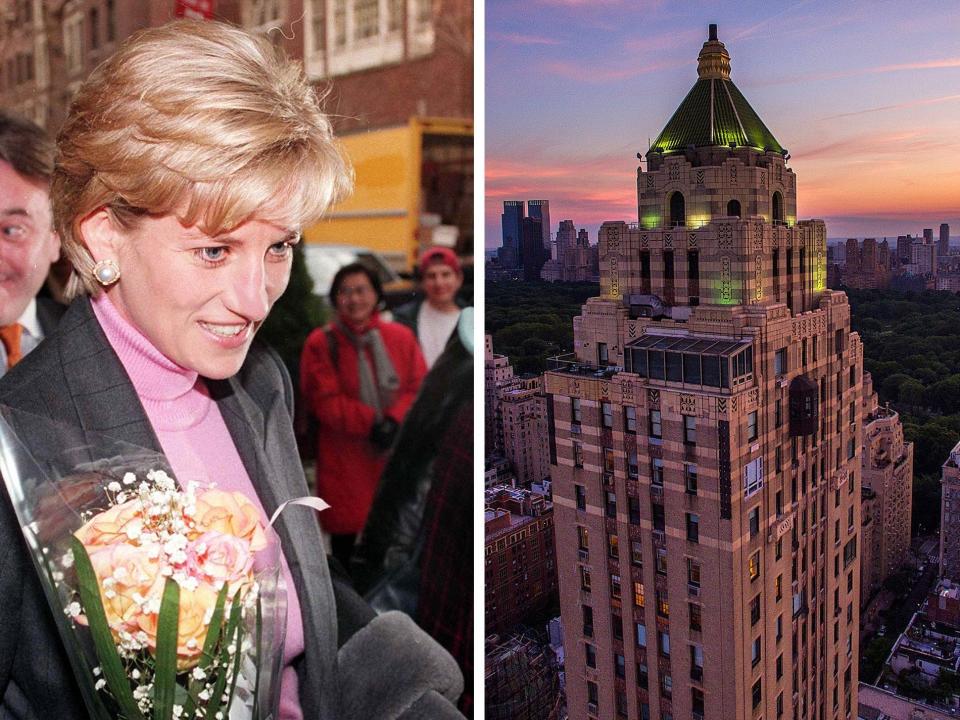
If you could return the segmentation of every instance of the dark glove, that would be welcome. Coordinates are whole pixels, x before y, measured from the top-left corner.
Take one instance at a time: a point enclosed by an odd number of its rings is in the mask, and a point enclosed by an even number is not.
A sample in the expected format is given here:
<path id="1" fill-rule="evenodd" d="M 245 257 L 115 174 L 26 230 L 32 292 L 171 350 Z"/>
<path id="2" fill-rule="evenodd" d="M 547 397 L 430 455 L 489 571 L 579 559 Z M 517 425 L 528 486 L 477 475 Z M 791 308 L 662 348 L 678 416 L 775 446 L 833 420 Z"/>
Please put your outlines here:
<path id="1" fill-rule="evenodd" d="M 390 417 L 386 417 L 374 425 L 371 430 L 369 437 L 370 442 L 377 450 L 382 452 L 388 450 L 391 446 L 399 428 L 397 421 Z"/>

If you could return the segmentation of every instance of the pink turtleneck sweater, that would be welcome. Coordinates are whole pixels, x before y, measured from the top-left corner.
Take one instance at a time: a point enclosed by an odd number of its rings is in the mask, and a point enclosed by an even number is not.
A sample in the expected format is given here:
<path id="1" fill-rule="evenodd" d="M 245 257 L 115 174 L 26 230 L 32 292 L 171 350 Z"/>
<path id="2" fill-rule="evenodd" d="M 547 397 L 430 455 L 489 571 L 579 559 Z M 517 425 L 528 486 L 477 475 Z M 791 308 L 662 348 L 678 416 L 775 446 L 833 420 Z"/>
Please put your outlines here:
<path id="1" fill-rule="evenodd" d="M 264 525 L 268 519 L 217 406 L 211 399 L 205 384 L 196 372 L 182 368 L 167 358 L 140 332 L 121 316 L 104 292 L 92 302 L 95 315 L 128 374 L 177 480 L 182 484 L 195 480 L 201 487 L 217 484 L 218 489 L 241 492 L 259 507 Z M 298 694 L 298 676 L 290 663 L 304 651 L 304 635 L 300 605 L 288 564 L 281 554 L 283 575 L 287 590 L 287 627 L 279 713 L 279 720 L 303 720 Z"/>

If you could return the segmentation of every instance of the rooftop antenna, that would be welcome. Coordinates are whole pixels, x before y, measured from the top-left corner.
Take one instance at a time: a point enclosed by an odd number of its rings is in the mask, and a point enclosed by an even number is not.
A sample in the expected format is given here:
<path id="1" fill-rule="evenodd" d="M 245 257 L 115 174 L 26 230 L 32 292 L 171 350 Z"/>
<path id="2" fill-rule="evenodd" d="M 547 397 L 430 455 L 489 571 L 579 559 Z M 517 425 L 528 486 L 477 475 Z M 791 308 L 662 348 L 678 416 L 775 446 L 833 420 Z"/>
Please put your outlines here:
<path id="1" fill-rule="evenodd" d="M 717 30 L 717 24 L 713 23 L 709 25 L 709 41 L 718 41 Z"/>

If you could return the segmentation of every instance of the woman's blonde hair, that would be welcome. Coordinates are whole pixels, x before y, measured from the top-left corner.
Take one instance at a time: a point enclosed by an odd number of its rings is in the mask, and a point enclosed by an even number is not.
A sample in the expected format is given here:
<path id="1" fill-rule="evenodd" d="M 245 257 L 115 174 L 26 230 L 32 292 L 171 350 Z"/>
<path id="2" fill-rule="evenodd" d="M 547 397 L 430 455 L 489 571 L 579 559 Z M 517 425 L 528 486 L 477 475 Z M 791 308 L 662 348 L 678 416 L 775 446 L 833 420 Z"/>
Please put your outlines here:
<path id="1" fill-rule="evenodd" d="M 70 296 L 99 291 L 92 277 L 93 261 L 79 232 L 79 221 L 105 206 L 122 226 L 131 226 L 141 215 L 175 213 L 186 226 L 196 225 L 211 236 L 228 230 L 254 217 L 292 228 L 313 223 L 331 203 L 349 192 L 352 174 L 334 139 L 330 123 L 299 66 L 283 57 L 267 40 L 221 22 L 180 20 L 136 33 L 90 75 L 76 95 L 58 137 L 56 162 L 51 189 L 55 224 L 74 270 L 66 291 Z"/>

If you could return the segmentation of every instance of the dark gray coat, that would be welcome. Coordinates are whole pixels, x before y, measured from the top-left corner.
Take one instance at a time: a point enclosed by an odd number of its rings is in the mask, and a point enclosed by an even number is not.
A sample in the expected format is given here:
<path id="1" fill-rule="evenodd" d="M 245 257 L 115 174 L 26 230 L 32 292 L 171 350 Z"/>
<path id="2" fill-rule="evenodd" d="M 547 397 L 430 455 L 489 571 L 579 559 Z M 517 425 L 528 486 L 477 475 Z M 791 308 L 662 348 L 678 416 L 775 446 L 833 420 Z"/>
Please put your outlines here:
<path id="1" fill-rule="evenodd" d="M 302 608 L 306 649 L 299 667 L 301 701 L 305 717 L 337 720 L 461 718 L 451 703 L 461 692 L 462 678 L 452 658 L 400 612 L 374 616 L 340 578 L 331 576 L 314 511 L 290 506 L 275 523 L 294 579 Z M 125 371 L 94 316 L 88 299 L 75 300 L 54 332 L 0 381 L 0 404 L 160 452 L 159 443 Z M 85 715 L 82 700 L 5 489 L 0 500 L 0 720 L 81 720 Z M 207 383 L 268 516 L 283 500 L 308 494 L 297 452 L 291 424 L 292 392 L 290 381 L 276 353 L 255 345 L 239 373 L 228 380 Z M 47 439 L 25 432 L 28 445 L 42 446 Z"/>

